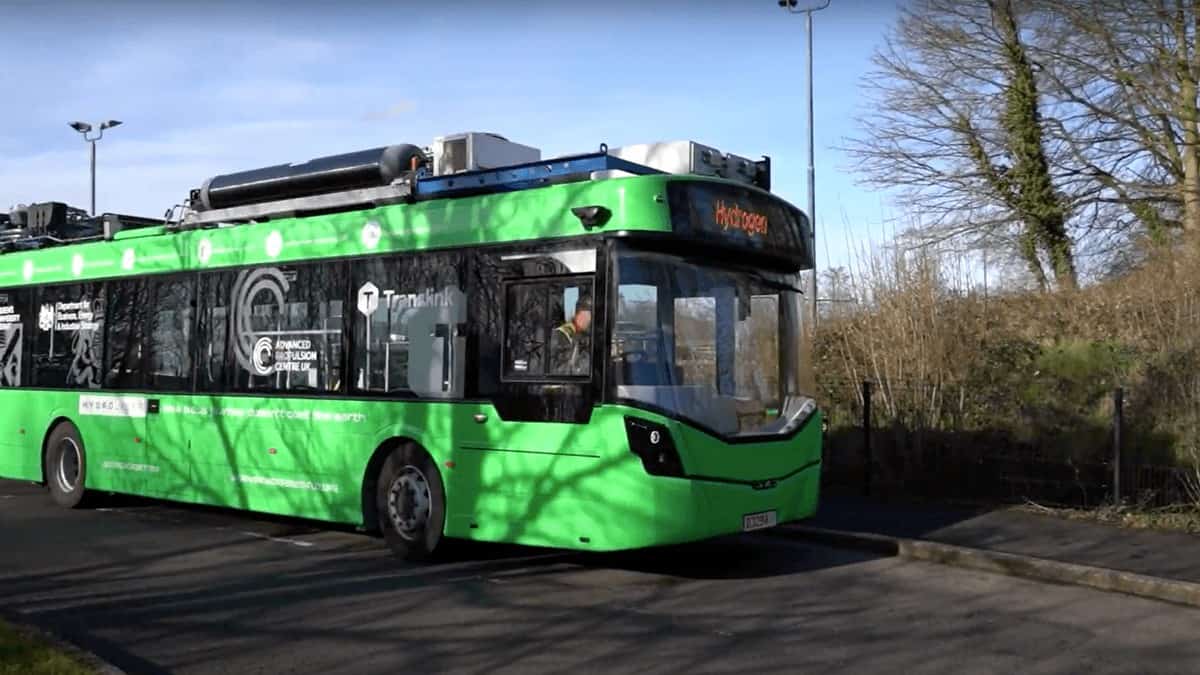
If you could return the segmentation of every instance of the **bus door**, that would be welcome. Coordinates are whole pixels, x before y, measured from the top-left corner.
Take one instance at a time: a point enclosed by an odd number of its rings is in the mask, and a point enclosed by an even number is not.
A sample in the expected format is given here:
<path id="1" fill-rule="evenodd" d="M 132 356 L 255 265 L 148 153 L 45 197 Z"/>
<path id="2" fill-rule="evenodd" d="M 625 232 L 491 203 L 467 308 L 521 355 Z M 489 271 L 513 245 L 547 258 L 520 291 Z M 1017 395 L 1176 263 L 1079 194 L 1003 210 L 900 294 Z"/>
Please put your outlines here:
<path id="1" fill-rule="evenodd" d="M 154 280 L 150 285 L 150 308 L 147 313 L 143 339 L 145 347 L 142 362 L 144 387 L 152 393 L 148 394 L 146 422 L 146 463 L 155 468 L 146 485 L 146 490 L 155 494 L 183 498 L 191 483 L 193 467 L 190 429 L 206 423 L 207 411 L 193 400 L 189 392 L 191 388 L 192 340 L 194 308 L 194 277 L 181 275 Z"/>
<path id="2" fill-rule="evenodd" d="M 107 283 L 102 294 L 98 288 L 89 293 L 85 286 L 50 289 L 42 293 L 40 314 L 53 319 L 55 331 L 47 335 L 49 345 L 38 350 L 49 354 L 48 361 L 53 361 L 60 348 L 68 349 L 72 355 L 67 380 L 76 381 L 87 374 L 86 363 L 94 362 L 96 389 L 102 382 L 105 393 L 81 393 L 79 399 L 80 428 L 89 449 L 89 475 L 97 478 L 106 488 L 121 491 L 144 492 L 154 485 L 162 468 L 149 458 L 147 424 L 148 408 L 144 361 L 148 355 L 146 335 L 153 309 L 149 282 L 145 279 L 128 279 Z M 59 326 L 79 328 L 68 335 L 58 331 Z M 76 295 L 74 288 L 81 288 L 76 297 L 62 299 L 62 293 Z M 99 306 L 107 309 L 102 317 L 96 310 Z M 102 359 L 88 356 L 89 352 L 103 355 Z M 103 335 L 103 344 L 95 338 Z"/>
<path id="3" fill-rule="evenodd" d="M 597 298 L 597 250 L 577 244 L 573 248 L 505 253 L 482 251 L 472 255 L 468 288 L 468 355 L 466 399 L 477 403 L 455 406 L 451 414 L 457 467 L 451 476 L 469 480 L 476 497 L 456 516 L 488 530 L 488 523 L 511 523 L 528 509 L 530 495 L 545 487 L 545 477 L 570 468 L 593 453 L 579 444 L 589 435 L 581 433 L 591 417 L 602 326 L 602 298 Z M 464 520 L 454 525 L 467 528 Z"/>

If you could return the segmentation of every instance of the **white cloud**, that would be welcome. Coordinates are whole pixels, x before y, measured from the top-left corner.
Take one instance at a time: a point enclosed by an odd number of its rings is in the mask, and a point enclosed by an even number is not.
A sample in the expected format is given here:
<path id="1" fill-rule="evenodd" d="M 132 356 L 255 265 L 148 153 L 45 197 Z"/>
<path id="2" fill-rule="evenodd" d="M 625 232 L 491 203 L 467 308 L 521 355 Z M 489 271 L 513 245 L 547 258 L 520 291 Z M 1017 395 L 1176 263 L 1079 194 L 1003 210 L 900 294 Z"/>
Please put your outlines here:
<path id="1" fill-rule="evenodd" d="M 187 69 L 193 62 L 187 50 L 155 36 L 133 36 L 129 43 L 138 45 L 136 49 L 105 49 L 84 71 L 78 83 L 93 89 L 115 86 L 127 86 L 134 83 L 150 84 L 156 81 L 169 80 L 175 75 Z"/>
<path id="2" fill-rule="evenodd" d="M 212 95 L 224 105 L 253 106 L 268 106 L 272 107 L 305 105 L 318 101 L 320 97 L 329 95 L 320 85 L 309 81 L 281 79 L 251 79 L 236 81 L 216 89 Z"/>
<path id="3" fill-rule="evenodd" d="M 331 42 L 317 39 L 273 36 L 263 39 L 261 35 L 255 35 L 251 47 L 245 57 L 249 62 L 261 64 L 305 64 L 330 61 L 338 57 L 338 51 Z"/>

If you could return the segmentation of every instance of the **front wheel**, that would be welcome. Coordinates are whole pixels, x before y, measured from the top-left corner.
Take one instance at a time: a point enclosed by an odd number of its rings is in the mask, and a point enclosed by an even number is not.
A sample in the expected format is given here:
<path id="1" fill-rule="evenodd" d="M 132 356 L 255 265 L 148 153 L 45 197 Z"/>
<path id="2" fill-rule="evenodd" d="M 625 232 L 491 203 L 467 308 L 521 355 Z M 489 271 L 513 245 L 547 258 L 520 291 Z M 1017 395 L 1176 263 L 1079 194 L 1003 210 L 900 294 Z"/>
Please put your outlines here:
<path id="1" fill-rule="evenodd" d="M 44 473 L 50 493 L 55 502 L 63 507 L 74 508 L 82 504 L 85 492 L 84 488 L 87 470 L 86 455 L 83 443 L 78 430 L 72 422 L 62 422 L 53 429 L 47 441 L 47 450 L 44 460 Z"/>
<path id="2" fill-rule="evenodd" d="M 413 561 L 431 559 L 443 545 L 443 528 L 445 520 L 445 497 L 440 473 L 429 455 L 413 443 L 407 443 L 392 451 L 382 467 L 378 480 L 376 500 L 381 529 L 392 552 L 400 558 Z"/>

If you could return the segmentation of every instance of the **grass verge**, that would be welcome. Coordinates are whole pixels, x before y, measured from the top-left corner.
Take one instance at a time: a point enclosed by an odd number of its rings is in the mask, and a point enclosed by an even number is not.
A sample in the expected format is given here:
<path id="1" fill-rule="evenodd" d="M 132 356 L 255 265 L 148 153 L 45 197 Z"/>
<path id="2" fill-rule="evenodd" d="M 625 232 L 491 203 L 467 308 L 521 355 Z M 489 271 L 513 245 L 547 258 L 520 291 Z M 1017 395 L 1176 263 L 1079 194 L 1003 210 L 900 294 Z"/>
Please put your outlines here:
<path id="1" fill-rule="evenodd" d="M 73 656 L 53 646 L 44 640 L 23 629 L 0 619 L 0 675 L 91 675 L 97 671 Z"/>

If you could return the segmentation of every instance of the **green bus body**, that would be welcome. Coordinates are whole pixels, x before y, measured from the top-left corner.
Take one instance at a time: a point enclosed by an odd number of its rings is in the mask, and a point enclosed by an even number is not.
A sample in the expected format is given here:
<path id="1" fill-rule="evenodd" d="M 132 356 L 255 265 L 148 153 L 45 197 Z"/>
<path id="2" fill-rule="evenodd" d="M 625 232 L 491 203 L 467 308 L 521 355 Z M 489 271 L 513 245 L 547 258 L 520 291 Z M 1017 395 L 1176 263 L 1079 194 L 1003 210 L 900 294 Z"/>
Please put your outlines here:
<path id="1" fill-rule="evenodd" d="M 446 502 L 445 537 L 601 551 L 690 541 L 743 530 L 743 516 L 775 509 L 780 523 L 810 517 L 817 506 L 821 457 L 820 414 L 815 411 L 789 435 L 732 442 L 666 414 L 600 397 L 586 423 L 506 421 L 492 401 L 391 400 L 340 392 L 269 394 L 22 388 L 0 388 L 0 477 L 42 482 L 44 444 L 53 425 L 67 419 L 77 426 L 86 452 L 85 488 L 351 524 L 369 526 L 374 477 L 385 451 L 399 439 L 413 440 L 428 452 L 441 473 Z M 585 239 L 595 241 L 641 233 L 672 234 L 672 221 L 665 196 L 668 182 L 725 183 L 718 180 L 656 175 L 565 184 L 513 192 L 385 206 L 375 209 L 180 232 L 155 227 L 118 233 L 113 239 L 0 255 L 0 292 L 56 284 L 333 259 L 356 259 L 404 252 Z M 627 416 L 663 425 L 672 438 L 688 477 L 649 475 L 626 439 Z M 585 229 L 571 207 L 602 204 L 612 212 L 605 222 Z M 362 235 L 367 223 L 378 223 L 378 239 Z M 158 410 L 144 411 L 146 399 L 153 398 Z"/>

